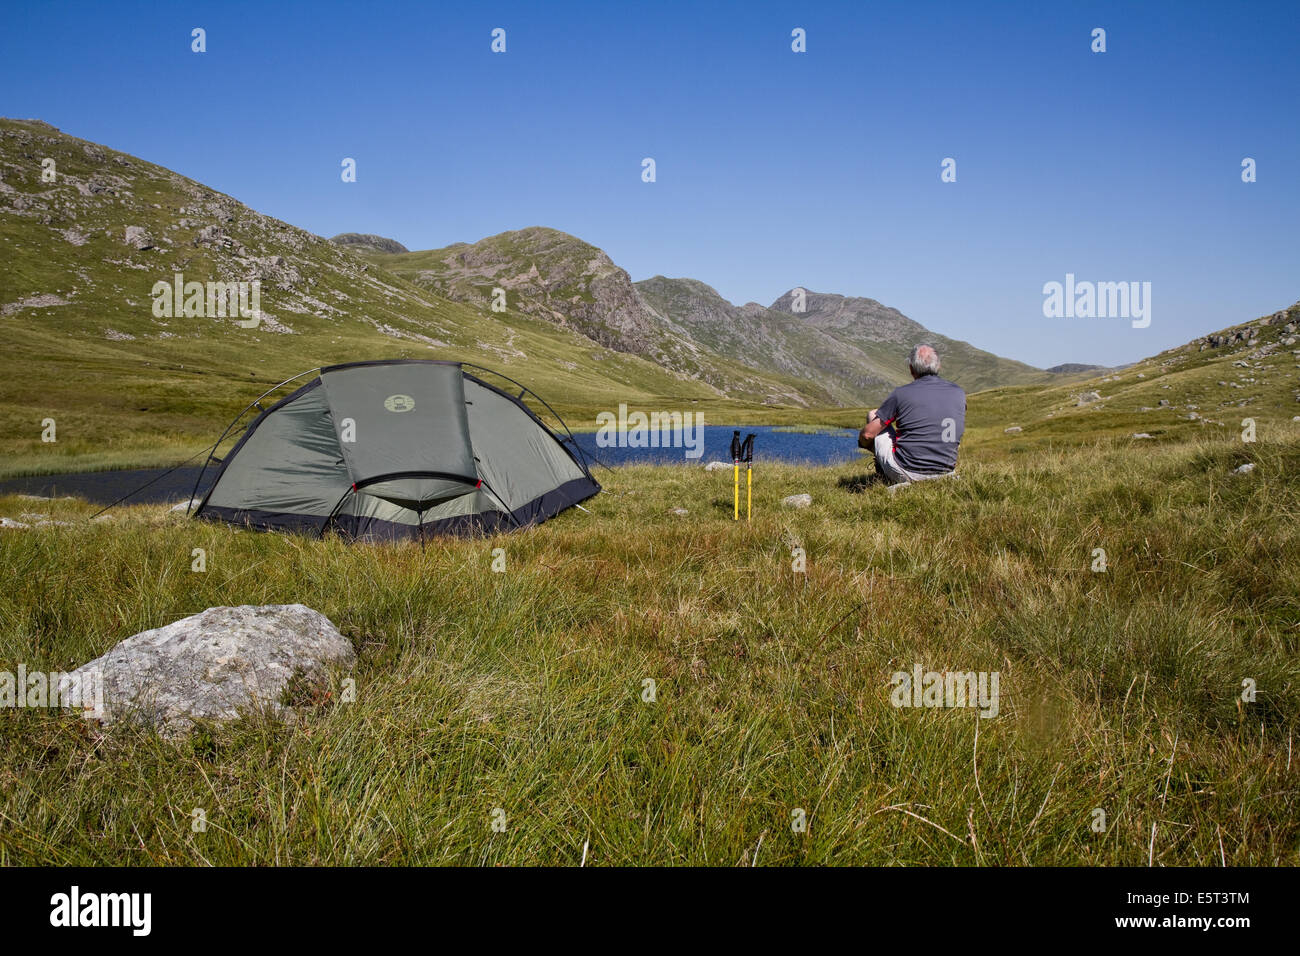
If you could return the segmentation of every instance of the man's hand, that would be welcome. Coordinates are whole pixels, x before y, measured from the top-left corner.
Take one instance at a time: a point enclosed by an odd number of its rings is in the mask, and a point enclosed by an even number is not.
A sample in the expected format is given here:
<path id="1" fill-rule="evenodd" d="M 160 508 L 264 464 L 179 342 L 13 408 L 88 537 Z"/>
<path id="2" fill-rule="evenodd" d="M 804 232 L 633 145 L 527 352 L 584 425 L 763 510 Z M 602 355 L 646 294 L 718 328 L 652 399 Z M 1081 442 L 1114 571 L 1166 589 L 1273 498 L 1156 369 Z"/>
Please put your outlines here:
<path id="1" fill-rule="evenodd" d="M 874 448 L 874 439 L 884 430 L 884 426 L 877 414 L 878 409 L 872 409 L 869 413 L 865 424 L 858 437 L 859 448 L 870 449 Z"/>

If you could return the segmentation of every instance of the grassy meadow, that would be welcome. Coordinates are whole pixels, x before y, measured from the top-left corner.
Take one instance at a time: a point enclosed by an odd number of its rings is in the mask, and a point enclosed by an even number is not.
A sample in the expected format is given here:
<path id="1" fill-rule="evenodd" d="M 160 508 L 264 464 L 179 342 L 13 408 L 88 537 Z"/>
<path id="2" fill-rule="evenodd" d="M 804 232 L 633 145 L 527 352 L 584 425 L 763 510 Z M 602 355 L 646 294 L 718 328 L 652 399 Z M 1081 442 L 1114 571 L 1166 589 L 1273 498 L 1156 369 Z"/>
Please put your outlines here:
<path id="1" fill-rule="evenodd" d="M 753 524 L 731 522 L 731 475 L 678 466 L 598 472 L 607 492 L 541 526 L 516 535 L 405 546 L 358 546 L 188 522 L 158 505 L 122 509 L 90 524 L 88 504 L 0 498 L 0 512 L 40 511 L 72 524 L 0 534 L 0 669 L 70 670 L 131 634 L 216 605 L 302 602 L 328 615 L 356 644 L 356 702 L 340 702 L 339 686 L 297 688 L 291 721 L 254 716 L 169 741 L 128 723 L 102 728 L 76 716 L 0 709 L 0 864 L 575 864 L 989 864 L 1264 865 L 1300 863 L 1300 752 L 1293 755 L 1300 701 L 1299 426 L 1279 426 L 1254 445 L 1217 430 L 1176 431 L 1143 443 L 1103 436 L 1013 450 L 1034 438 L 980 439 L 1007 410 L 990 406 L 955 479 L 894 491 L 863 483 L 864 463 L 816 469 L 758 463 Z M 896 709 L 889 704 L 892 673 L 923 668 L 1000 673 L 1000 713 L 985 720 L 973 709 Z M 812 508 L 783 510 L 781 497 L 809 491 Z M 189 571 L 194 547 L 207 549 L 207 573 Z M 493 548 L 505 548 L 506 571 L 491 571 Z M 1256 701 L 1241 701 L 1243 678 L 1256 681 Z M 194 809 L 206 812 L 207 832 L 191 830 Z M 806 572 L 794 571 L 794 548 L 806 554 Z M 1102 547 L 1108 570 L 1091 571 Z"/>

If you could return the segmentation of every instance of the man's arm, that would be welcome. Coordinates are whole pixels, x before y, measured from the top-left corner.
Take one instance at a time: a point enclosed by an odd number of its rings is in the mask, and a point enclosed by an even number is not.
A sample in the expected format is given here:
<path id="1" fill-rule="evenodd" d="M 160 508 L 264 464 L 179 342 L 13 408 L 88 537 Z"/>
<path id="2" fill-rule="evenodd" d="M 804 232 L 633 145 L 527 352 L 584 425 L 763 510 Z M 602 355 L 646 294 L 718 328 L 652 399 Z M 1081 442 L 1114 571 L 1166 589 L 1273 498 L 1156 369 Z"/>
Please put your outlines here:
<path id="1" fill-rule="evenodd" d="M 875 408 L 869 412 L 866 424 L 860 432 L 858 438 L 858 447 L 865 449 L 873 448 L 874 439 L 884 430 L 885 424 L 879 417 Z"/>

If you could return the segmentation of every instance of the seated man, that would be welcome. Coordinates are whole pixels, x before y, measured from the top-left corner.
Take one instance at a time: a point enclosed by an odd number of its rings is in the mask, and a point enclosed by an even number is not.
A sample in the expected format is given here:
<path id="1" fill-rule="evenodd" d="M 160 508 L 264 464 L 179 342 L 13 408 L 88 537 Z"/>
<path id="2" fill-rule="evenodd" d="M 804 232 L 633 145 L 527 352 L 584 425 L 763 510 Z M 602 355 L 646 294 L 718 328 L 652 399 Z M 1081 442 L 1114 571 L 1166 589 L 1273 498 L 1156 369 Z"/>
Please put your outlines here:
<path id="1" fill-rule="evenodd" d="M 951 474 L 956 466 L 959 443 L 964 431 L 966 396 L 960 386 L 939 377 L 940 361 L 936 352 L 930 345 L 918 345 L 910 353 L 909 364 L 913 381 L 896 389 L 878 408 L 871 411 L 858 439 L 859 447 L 873 449 L 878 473 L 890 484 L 902 484 Z"/>

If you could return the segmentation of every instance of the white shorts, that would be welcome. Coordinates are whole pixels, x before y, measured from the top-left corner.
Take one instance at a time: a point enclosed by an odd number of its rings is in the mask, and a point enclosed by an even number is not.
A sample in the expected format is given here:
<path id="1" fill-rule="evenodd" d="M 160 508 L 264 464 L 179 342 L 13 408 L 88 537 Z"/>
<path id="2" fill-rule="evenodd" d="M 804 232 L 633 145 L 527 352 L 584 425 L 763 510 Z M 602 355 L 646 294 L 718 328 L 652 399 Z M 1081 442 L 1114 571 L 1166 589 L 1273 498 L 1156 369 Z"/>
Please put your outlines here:
<path id="1" fill-rule="evenodd" d="M 910 472 L 898 462 L 895 452 L 895 440 L 887 429 L 874 438 L 874 456 L 881 472 L 890 484 L 902 484 L 944 477 L 953 474 L 948 472 L 936 474 L 918 474 Z"/>

